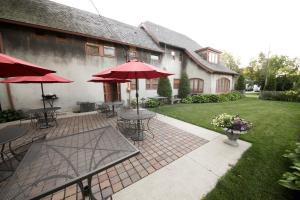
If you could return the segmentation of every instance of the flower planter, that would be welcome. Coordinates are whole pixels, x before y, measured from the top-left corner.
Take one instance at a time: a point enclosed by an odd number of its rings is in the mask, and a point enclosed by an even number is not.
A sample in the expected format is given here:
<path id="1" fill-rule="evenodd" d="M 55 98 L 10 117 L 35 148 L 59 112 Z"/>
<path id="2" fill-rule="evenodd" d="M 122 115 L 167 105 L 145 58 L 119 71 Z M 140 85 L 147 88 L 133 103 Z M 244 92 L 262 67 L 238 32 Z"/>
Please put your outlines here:
<path id="1" fill-rule="evenodd" d="M 236 147 L 240 145 L 238 144 L 237 140 L 239 139 L 240 135 L 245 133 L 245 131 L 240 131 L 229 129 L 224 129 L 225 131 L 226 136 L 227 134 L 228 139 L 225 139 L 224 142 L 225 143 L 232 146 Z"/>

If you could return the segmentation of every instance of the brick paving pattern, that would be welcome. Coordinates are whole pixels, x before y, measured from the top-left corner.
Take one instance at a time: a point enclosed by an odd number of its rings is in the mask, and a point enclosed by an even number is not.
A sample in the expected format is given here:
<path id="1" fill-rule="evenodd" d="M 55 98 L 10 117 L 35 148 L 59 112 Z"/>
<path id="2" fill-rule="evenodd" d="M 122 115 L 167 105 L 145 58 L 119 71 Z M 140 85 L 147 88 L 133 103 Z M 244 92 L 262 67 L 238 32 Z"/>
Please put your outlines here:
<path id="1" fill-rule="evenodd" d="M 106 197 L 123 189 L 165 166 L 177 159 L 206 143 L 207 141 L 203 139 L 179 129 L 155 119 L 150 121 L 150 126 L 155 136 L 153 139 L 150 135 L 143 141 L 134 143 L 140 149 L 140 154 L 110 168 L 94 176 L 92 180 L 92 190 L 96 198 L 99 199 Z M 94 129 L 110 125 L 116 128 L 116 118 L 106 118 L 96 114 L 91 114 L 87 115 L 58 119 L 58 126 L 47 129 L 43 129 L 39 130 L 32 128 L 28 125 L 23 125 L 29 127 L 29 132 L 25 137 L 14 142 L 14 145 L 18 145 L 26 140 L 28 141 L 35 137 L 43 134 L 47 134 L 47 138 L 51 138 L 55 137 Z M 63 199 L 71 200 L 83 199 L 79 189 L 75 184 L 63 190 L 42 199 L 56 200 Z"/>

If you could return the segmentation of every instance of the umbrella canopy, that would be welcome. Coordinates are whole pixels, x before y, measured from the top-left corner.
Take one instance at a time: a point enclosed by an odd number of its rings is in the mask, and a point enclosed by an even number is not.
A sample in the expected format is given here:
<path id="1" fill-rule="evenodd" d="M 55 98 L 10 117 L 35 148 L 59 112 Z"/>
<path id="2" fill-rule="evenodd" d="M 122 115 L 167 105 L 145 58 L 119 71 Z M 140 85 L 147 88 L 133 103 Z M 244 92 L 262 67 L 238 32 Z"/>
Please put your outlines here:
<path id="1" fill-rule="evenodd" d="M 98 77 L 109 78 L 130 79 L 135 79 L 136 81 L 136 90 L 137 110 L 137 114 L 139 114 L 139 105 L 138 100 L 139 96 L 138 92 L 139 88 L 138 79 L 150 79 L 162 77 L 166 77 L 173 74 L 169 72 L 149 64 L 135 60 L 132 60 L 128 62 L 102 71 L 101 72 L 94 75 L 92 76 Z"/>
<path id="2" fill-rule="evenodd" d="M 44 112 L 45 124 L 44 128 L 46 128 L 50 127 L 48 123 L 48 120 L 46 111 L 45 98 L 43 86 L 43 83 L 70 83 L 74 81 L 69 80 L 54 74 L 47 74 L 43 76 L 30 76 L 12 77 L 5 80 L 0 81 L 2 83 L 39 83 L 41 84 L 42 96 Z"/>
<path id="3" fill-rule="evenodd" d="M 3 54 L 0 53 L 0 77 L 3 78 L 19 76 L 42 76 L 49 73 L 53 73 L 56 71 L 49 70 L 41 67 L 22 60 Z"/>
<path id="4" fill-rule="evenodd" d="M 122 83 L 131 82 L 131 80 L 127 79 L 110 78 L 109 78 L 95 77 L 92 79 L 87 81 L 90 82 L 95 82 L 110 83 Z"/>
<path id="5" fill-rule="evenodd" d="M 43 76 L 28 76 L 12 77 L 2 81 L 0 81 L 2 83 L 70 83 L 74 81 L 69 80 L 54 74 L 47 74 Z"/>
<path id="6" fill-rule="evenodd" d="M 174 75 L 171 73 L 166 71 L 159 68 L 146 63 L 135 60 L 132 60 L 124 64 L 101 71 L 101 72 L 94 75 L 93 76 L 97 77 L 110 78 L 131 79 L 150 79 L 169 76 L 170 75 Z"/>

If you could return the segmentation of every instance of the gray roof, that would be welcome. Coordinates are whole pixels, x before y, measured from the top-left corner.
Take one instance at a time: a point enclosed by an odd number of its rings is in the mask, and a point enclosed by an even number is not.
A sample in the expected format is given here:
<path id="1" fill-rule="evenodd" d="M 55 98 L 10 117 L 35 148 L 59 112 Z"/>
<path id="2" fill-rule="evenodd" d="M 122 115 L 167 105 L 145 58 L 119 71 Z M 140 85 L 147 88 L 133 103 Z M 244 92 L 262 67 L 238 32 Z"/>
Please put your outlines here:
<path id="1" fill-rule="evenodd" d="M 0 0 L 0 19 L 12 20 L 15 21 L 50 28 L 57 30 L 61 30 L 73 33 L 79 33 L 79 34 L 93 37 L 106 39 L 112 41 L 139 47 L 156 51 L 162 51 L 150 37 L 144 31 L 137 27 L 126 24 L 112 19 L 101 17 L 99 15 L 53 2 L 46 0 Z"/>
<path id="2" fill-rule="evenodd" d="M 182 34 L 169 29 L 151 22 L 145 21 L 147 22 L 143 22 L 140 26 L 145 29 L 146 32 L 157 42 L 167 44 L 172 46 L 181 48 L 186 50 L 186 51 L 192 58 L 197 64 L 211 72 L 218 73 L 238 74 L 226 67 L 222 64 L 221 63 L 217 64 L 210 63 L 204 59 L 198 54 L 195 51 L 201 48 L 202 48 L 198 43 L 186 36 Z"/>

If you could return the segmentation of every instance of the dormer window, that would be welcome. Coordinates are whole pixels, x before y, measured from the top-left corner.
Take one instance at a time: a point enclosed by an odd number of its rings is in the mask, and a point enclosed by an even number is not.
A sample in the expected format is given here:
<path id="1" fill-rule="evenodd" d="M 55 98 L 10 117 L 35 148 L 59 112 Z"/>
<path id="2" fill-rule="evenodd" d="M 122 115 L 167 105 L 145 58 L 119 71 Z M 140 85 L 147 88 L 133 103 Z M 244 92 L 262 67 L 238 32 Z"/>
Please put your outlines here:
<path id="1" fill-rule="evenodd" d="M 214 64 L 218 64 L 219 62 L 219 57 L 222 52 L 218 50 L 208 47 L 204 48 L 202 48 L 195 51 L 197 54 L 201 56 L 201 57 L 209 62 Z"/>
<path id="2" fill-rule="evenodd" d="M 212 52 L 208 52 L 208 61 L 211 63 L 218 64 L 218 63 L 219 57 L 218 59 L 219 55 L 217 54 Z"/>

